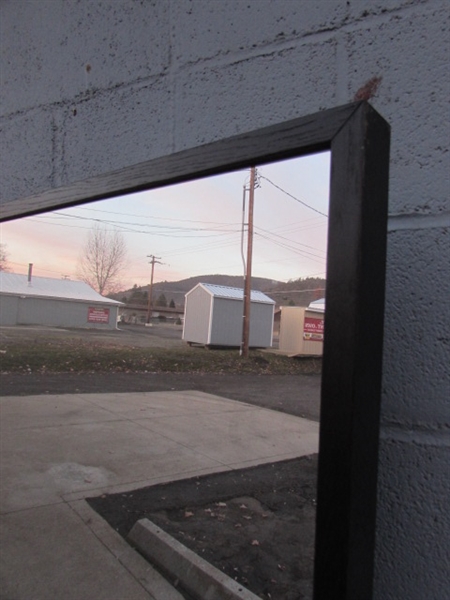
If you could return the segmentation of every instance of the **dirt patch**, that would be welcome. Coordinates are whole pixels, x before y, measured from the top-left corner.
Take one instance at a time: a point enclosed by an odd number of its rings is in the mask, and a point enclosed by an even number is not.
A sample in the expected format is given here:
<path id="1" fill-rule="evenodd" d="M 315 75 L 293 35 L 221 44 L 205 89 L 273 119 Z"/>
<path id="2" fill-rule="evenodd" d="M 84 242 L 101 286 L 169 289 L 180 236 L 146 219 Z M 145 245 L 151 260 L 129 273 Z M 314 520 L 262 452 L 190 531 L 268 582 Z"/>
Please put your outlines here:
<path id="1" fill-rule="evenodd" d="M 315 512 L 317 472 L 317 455 L 240 470 L 198 477 L 121 493 L 92 498 L 86 500 L 114 528 L 125 538 L 136 521 L 142 518 L 148 518 L 213 565 L 264 599 L 299 600 L 312 598 Z"/>

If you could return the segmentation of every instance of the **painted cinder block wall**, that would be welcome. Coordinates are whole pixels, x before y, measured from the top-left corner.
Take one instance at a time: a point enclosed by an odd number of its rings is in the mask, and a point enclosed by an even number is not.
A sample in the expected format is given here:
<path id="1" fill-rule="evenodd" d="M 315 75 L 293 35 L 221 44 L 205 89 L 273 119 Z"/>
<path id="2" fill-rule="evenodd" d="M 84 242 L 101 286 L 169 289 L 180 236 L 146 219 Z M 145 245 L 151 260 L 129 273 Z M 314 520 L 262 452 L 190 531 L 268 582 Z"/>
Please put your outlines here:
<path id="1" fill-rule="evenodd" d="M 375 588 L 376 600 L 448 599 L 449 531 L 449 361 L 449 156 L 449 10 L 446 0 L 172 0 L 144 1 L 4 0 L 1 4 L 1 199 L 12 200 L 173 152 L 350 102 L 359 90 L 392 125 L 392 138 L 386 308 Z"/>

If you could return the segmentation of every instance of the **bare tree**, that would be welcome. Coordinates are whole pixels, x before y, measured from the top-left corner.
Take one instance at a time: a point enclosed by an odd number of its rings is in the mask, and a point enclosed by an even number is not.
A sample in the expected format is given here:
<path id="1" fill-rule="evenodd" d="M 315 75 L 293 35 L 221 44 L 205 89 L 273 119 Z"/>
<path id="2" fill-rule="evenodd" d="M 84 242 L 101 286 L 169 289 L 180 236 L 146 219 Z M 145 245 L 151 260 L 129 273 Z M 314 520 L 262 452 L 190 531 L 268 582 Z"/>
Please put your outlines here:
<path id="1" fill-rule="evenodd" d="M 78 276 L 102 295 L 118 291 L 119 285 L 119 277 L 126 265 L 126 247 L 124 239 L 122 235 L 118 230 L 110 231 L 99 225 L 95 225 L 88 234 L 85 245 L 79 260 L 78 267 Z"/>
<path id="2" fill-rule="evenodd" d="M 0 243 L 0 271 L 9 271 L 8 254 L 6 244 L 2 243 Z"/>

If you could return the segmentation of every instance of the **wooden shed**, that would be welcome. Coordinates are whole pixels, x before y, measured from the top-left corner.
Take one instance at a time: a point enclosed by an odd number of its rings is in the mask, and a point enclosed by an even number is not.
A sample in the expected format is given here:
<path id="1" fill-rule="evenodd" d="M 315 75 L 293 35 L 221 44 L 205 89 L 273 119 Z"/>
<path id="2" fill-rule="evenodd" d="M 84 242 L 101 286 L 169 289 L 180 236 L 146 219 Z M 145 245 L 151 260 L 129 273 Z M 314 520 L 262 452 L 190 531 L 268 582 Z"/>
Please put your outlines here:
<path id="1" fill-rule="evenodd" d="M 324 311 L 314 307 L 289 307 L 283 306 L 281 310 L 279 345 L 279 350 L 291 356 L 321 356 L 323 352 L 324 324 Z"/>
<path id="2" fill-rule="evenodd" d="M 195 343 L 210 346 L 218 346 L 239 347 L 242 339 L 243 315 L 243 289 L 203 283 L 199 283 L 185 295 L 185 313 L 182 339 L 189 343 Z M 270 298 L 261 292 L 252 290 L 251 296 L 249 347 L 256 348 L 272 347 L 273 329 L 273 319 L 275 302 Z"/>

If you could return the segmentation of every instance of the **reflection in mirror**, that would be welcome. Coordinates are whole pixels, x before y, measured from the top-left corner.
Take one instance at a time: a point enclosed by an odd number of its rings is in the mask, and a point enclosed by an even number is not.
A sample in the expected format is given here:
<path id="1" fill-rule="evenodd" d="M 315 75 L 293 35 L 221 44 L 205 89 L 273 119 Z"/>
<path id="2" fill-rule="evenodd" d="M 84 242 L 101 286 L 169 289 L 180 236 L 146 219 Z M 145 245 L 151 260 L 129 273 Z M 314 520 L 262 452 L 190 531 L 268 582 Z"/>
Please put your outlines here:
<path id="1" fill-rule="evenodd" d="M 169 514 L 161 502 L 148 509 L 148 492 L 133 492 L 90 501 L 101 514 L 114 514 L 112 525 L 126 536 L 130 529 L 123 521 L 125 503 L 130 501 L 136 514 L 149 517 L 237 581 L 262 597 L 283 598 L 297 597 L 312 598 L 320 382 L 326 269 L 330 158 L 329 151 L 256 167 L 253 216 L 250 223 L 250 170 L 239 171 L 10 221 L 2 225 L 2 247 L 6 252 L 4 287 L 15 286 L 14 273 L 22 276 L 27 305 L 17 309 L 15 321 L 7 306 L 2 312 L 5 337 L 11 345 L 23 343 L 34 356 L 33 363 L 22 354 L 18 365 L 11 356 L 10 370 L 80 372 L 109 373 L 103 391 L 114 391 L 119 383 L 129 392 L 157 389 L 159 370 L 162 389 L 193 389 L 214 393 L 210 401 L 226 400 L 228 417 L 222 414 L 222 429 L 214 431 L 214 420 L 202 422 L 214 440 L 213 448 L 200 448 L 212 460 L 211 450 L 219 446 L 223 455 L 206 472 L 245 468 L 238 483 L 228 476 L 214 478 L 217 494 L 178 505 L 176 514 Z M 250 357 L 240 358 L 244 274 L 249 272 L 248 244 L 252 239 L 251 290 L 260 293 L 250 304 Z M 69 306 L 70 295 L 65 297 L 66 311 L 56 304 L 58 292 L 81 279 L 102 296 L 121 304 L 95 303 L 93 296 L 80 299 L 86 304 L 84 313 Z M 152 483 L 204 474 L 205 466 L 193 460 L 172 472 L 168 464 Z M 190 297 L 199 305 L 210 325 L 216 327 L 216 338 L 203 338 L 200 310 L 185 308 Z M 267 343 L 252 344 L 252 330 L 264 329 L 266 320 L 270 329 Z M 192 449 L 199 432 L 185 419 L 185 444 Z M 216 298 L 214 317 L 203 304 L 202 293 Z M 39 293 L 39 309 L 29 306 L 35 290 Z M 80 384 L 69 379 L 67 391 L 80 391 Z M 209 486 L 212 475 L 193 483 Z M 45 350 L 57 348 L 58 361 Z M 179 521 L 179 510 L 190 516 Z M 205 346 L 217 348 L 212 354 L 205 351 Z M 237 343 L 230 332 L 238 329 Z M 240 411 L 251 404 L 254 412 Z M 146 508 L 135 505 L 140 497 Z M 244 427 L 245 415 L 252 417 Z"/>
<path id="2" fill-rule="evenodd" d="M 161 255 L 161 265 L 155 273 L 155 280 L 175 281 L 200 275 L 220 273 L 242 277 L 243 271 L 241 254 L 242 188 L 249 185 L 249 170 L 231 173 L 85 205 L 45 213 L 2 224 L 2 243 L 7 247 L 10 272 L 27 273 L 29 263 L 33 263 L 35 276 L 76 278 L 79 273 L 79 259 L 85 245 L 87 233 L 97 226 L 109 232 L 119 232 L 124 239 L 127 250 L 127 262 L 113 286 L 125 290 L 132 287 L 148 285 L 150 271 L 146 254 Z M 258 169 L 255 198 L 253 276 L 276 281 L 285 281 L 325 275 L 327 217 L 329 190 L 329 152 L 296 159 L 265 165 Z"/>
<path id="3" fill-rule="evenodd" d="M 149 160 L 58 188 L 46 189 L 24 198 L 10 198 L 0 205 L 0 219 L 4 221 L 139 191 L 161 188 L 170 185 L 331 149 L 330 190 L 328 229 L 326 310 L 321 382 L 321 397 L 314 564 L 314 600 L 371 598 L 373 589 L 377 495 L 378 446 L 381 388 L 390 134 L 389 124 L 365 101 L 327 110 Z M 180 447 L 202 456 L 201 443 L 205 423 L 223 423 L 217 403 L 209 415 L 200 397 L 199 403 L 191 424 L 197 426 L 198 437 L 178 440 Z M 214 437 L 215 460 L 224 466 L 220 437 Z M 91 315 L 90 322 L 109 322 L 109 309 Z M 243 415 L 236 409 L 234 425 L 227 432 L 242 431 Z M 139 407 L 131 409 L 143 429 L 150 428 Z M 249 467 L 254 459 L 237 444 L 232 444 L 238 456 L 246 456 Z M 61 342 L 51 362 L 53 368 L 64 354 Z M 159 461 L 141 461 L 133 467 L 153 465 L 161 475 Z M 167 431 L 162 420 L 154 428 L 152 437 Z M 1 294 L 2 303 L 14 302 L 11 294 Z M 186 395 L 183 406 L 195 406 L 192 396 Z M 89 364 L 98 364 L 95 345 L 91 344 L 94 354 Z M 122 364 L 114 366 L 119 370 L 124 368 L 125 350 L 121 349 Z M 186 368 L 186 360 L 175 363 L 179 371 Z M 175 378 L 172 373 L 164 389 L 173 385 Z M 164 420 L 164 406 L 154 408 Z M 257 413 L 249 411 L 254 429 Z M 259 363 L 270 369 L 270 361 L 266 358 Z M 32 366 L 37 353 L 27 354 Z M 205 471 L 215 469 L 206 459 Z M 231 397 L 231 386 L 227 386 L 227 398 Z M 226 467 L 236 468 L 236 463 L 228 462 Z M 181 459 L 175 451 L 175 465 Z M 30 363 L 24 362 L 24 368 L 31 370 Z M 110 401 L 107 409 L 115 413 Z M 4 351 L 7 357 L 18 354 Z M 87 377 L 77 381 L 84 385 Z M 167 447 L 164 456 L 171 456 Z M 133 445 L 133 451 L 142 456 Z"/>

